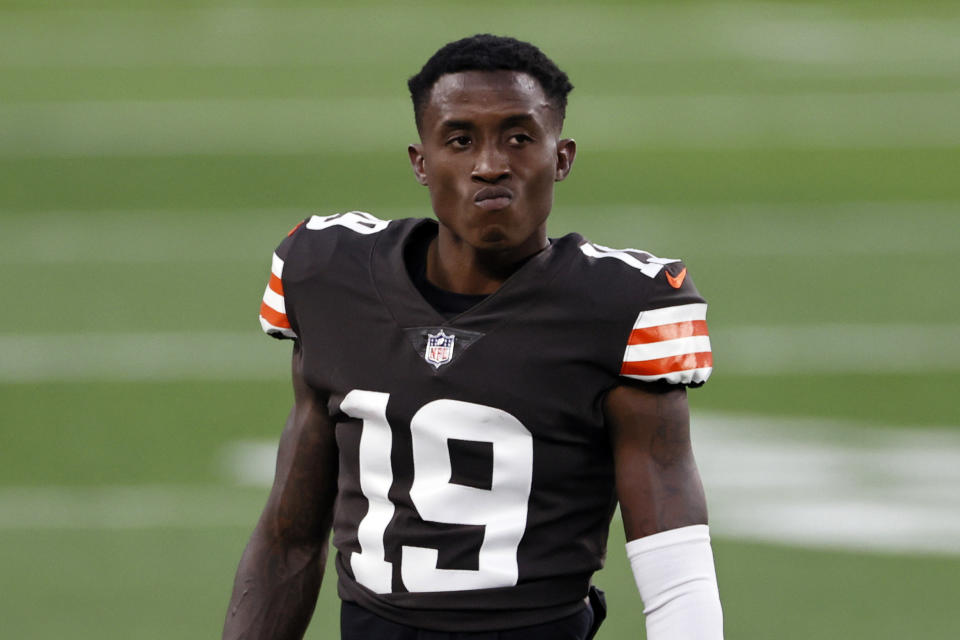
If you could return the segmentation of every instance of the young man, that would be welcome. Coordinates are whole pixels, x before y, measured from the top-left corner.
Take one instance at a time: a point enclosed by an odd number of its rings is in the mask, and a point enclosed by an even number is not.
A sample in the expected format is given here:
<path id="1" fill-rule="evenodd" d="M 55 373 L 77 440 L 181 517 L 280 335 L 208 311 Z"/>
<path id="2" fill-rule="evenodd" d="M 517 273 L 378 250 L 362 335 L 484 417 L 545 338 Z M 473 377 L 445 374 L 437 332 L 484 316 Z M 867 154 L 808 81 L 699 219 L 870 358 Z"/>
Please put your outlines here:
<path id="1" fill-rule="evenodd" d="M 281 438 L 274 487 L 240 563 L 224 632 L 224 638 L 300 638 L 309 622 L 323 573 L 329 532 L 333 528 L 343 639 L 485 638 L 558 640 L 590 638 L 603 615 L 602 597 L 589 583 L 604 559 L 609 522 L 619 499 L 631 564 L 645 605 L 648 639 L 722 639 L 722 623 L 703 495 L 690 444 L 685 386 L 702 384 L 712 371 L 704 304 L 681 263 L 633 250 L 619 251 L 591 244 L 577 234 L 548 240 L 546 229 L 555 183 L 568 177 L 577 151 L 573 140 L 560 137 L 570 82 L 534 45 L 484 34 L 445 45 L 409 82 L 421 142 L 408 147 L 415 178 L 428 187 L 436 219 L 383 221 L 361 211 L 307 219 L 278 246 L 260 315 L 266 333 L 293 340 L 294 405 Z"/>

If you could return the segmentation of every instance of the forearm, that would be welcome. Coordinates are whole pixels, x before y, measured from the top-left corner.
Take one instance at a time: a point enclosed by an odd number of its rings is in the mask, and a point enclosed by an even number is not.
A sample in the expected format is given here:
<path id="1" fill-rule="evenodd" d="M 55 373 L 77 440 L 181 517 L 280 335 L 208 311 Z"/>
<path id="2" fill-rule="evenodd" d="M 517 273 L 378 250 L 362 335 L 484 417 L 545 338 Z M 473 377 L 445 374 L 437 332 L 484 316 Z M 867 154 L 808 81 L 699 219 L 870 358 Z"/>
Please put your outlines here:
<path id="1" fill-rule="evenodd" d="M 645 607 L 647 640 L 723 640 L 723 619 L 709 534 L 708 525 L 693 525 L 670 530 L 628 542 L 626 546 L 632 570 Z"/>
<path id="2" fill-rule="evenodd" d="M 223 633 L 223 640 L 244 640 L 265 639 L 278 640 L 302 638 L 313 612 L 322 579 L 327 549 L 326 540 L 308 544 L 292 544 L 268 537 L 258 525 L 242 556 L 234 584 Z"/>
<path id="3" fill-rule="evenodd" d="M 294 346 L 292 364 L 294 403 L 279 443 L 274 483 L 267 503 L 241 559 L 235 579 L 222 636 L 224 640 L 281 640 L 302 638 L 314 610 L 324 570 L 338 484 L 338 451 L 334 425 L 327 410 L 327 396 L 311 387 L 302 375 L 302 354 L 297 341 Z"/>
<path id="4" fill-rule="evenodd" d="M 684 389 L 665 387 L 620 387 L 608 394 L 605 412 L 610 424 L 616 471 L 617 490 L 627 540 L 627 552 L 635 579 L 645 606 L 647 637 L 651 640 L 723 640 L 722 614 L 707 521 L 706 504 L 689 437 L 689 416 Z"/>

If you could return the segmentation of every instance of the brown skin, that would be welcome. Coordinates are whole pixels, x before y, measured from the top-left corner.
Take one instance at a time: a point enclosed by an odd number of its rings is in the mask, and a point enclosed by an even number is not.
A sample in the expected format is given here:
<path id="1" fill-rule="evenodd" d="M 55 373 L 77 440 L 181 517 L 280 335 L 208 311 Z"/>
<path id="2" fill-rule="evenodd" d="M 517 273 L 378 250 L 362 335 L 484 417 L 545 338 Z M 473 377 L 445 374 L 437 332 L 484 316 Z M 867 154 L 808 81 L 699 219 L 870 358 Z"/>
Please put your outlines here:
<path id="1" fill-rule="evenodd" d="M 240 561 L 226 618 L 223 638 L 265 639 L 302 638 L 315 606 L 324 570 L 337 486 L 338 454 L 333 423 L 327 412 L 326 399 L 309 387 L 303 379 L 299 343 L 295 343 L 292 366 L 294 404 L 280 440 L 275 480 L 266 505 Z"/>
<path id="2" fill-rule="evenodd" d="M 523 73 L 501 71 L 448 74 L 437 80 L 422 118 L 420 143 L 408 147 L 416 179 L 430 189 L 432 204 L 440 224 L 438 236 L 428 251 L 427 278 L 439 287 L 460 293 L 477 294 L 493 293 L 524 261 L 547 246 L 546 223 L 553 202 L 553 184 L 569 175 L 577 151 L 574 140 L 560 138 L 561 120 L 536 81 Z M 281 439 L 275 481 L 266 506 L 240 562 L 222 638 L 301 638 L 312 614 L 323 573 L 337 487 L 338 451 L 325 399 L 303 381 L 299 345 L 295 344 L 293 363 L 294 406 Z M 628 541 L 680 526 L 706 523 L 705 500 L 689 439 L 689 412 L 684 388 L 626 382 L 609 392 L 603 404 L 614 455 L 616 487 Z"/>
<path id="3" fill-rule="evenodd" d="M 523 260 L 547 246 L 547 219 L 553 203 L 553 184 L 566 178 L 573 165 L 577 144 L 571 139 L 560 139 L 561 119 L 536 80 L 524 73 L 471 71 L 440 76 L 421 117 L 420 143 L 410 145 L 408 151 L 416 179 L 429 188 L 433 208 L 440 224 L 438 236 L 428 252 L 427 276 L 436 286 L 465 295 L 493 293 Z M 476 201 L 479 194 L 491 188 L 502 190 L 506 197 L 485 207 Z"/>
<path id="4" fill-rule="evenodd" d="M 616 387 L 606 396 L 603 408 L 609 431 L 614 455 L 616 486 L 627 541 L 683 526 L 707 523 L 706 500 L 694 458 L 689 433 L 689 413 L 685 388 L 668 385 L 629 383 Z"/>

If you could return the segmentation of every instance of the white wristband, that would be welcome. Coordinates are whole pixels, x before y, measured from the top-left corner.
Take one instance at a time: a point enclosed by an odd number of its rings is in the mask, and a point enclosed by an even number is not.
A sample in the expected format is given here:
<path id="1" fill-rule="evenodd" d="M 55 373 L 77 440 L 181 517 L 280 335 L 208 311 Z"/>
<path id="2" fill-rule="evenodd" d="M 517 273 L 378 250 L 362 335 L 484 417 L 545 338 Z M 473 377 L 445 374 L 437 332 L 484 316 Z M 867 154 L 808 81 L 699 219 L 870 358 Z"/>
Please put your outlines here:
<path id="1" fill-rule="evenodd" d="M 645 606 L 647 640 L 722 640 L 723 636 L 721 609 L 708 525 L 692 525 L 662 532 L 627 542 L 626 549 L 636 583 Z"/>

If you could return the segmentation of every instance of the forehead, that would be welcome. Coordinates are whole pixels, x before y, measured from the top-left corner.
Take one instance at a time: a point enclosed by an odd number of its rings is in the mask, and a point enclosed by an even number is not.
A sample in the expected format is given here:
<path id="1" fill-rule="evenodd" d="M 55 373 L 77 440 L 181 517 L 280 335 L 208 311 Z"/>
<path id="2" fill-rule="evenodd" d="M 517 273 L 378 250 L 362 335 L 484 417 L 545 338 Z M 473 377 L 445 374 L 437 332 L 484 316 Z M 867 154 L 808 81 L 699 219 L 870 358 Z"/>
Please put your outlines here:
<path id="1" fill-rule="evenodd" d="M 447 120 L 458 120 L 492 116 L 506 117 L 525 114 L 537 119 L 555 118 L 554 110 L 539 82 L 529 74 L 513 71 L 465 71 L 442 75 L 434 85 L 424 112 L 424 122 L 427 126 L 439 124 Z"/>

